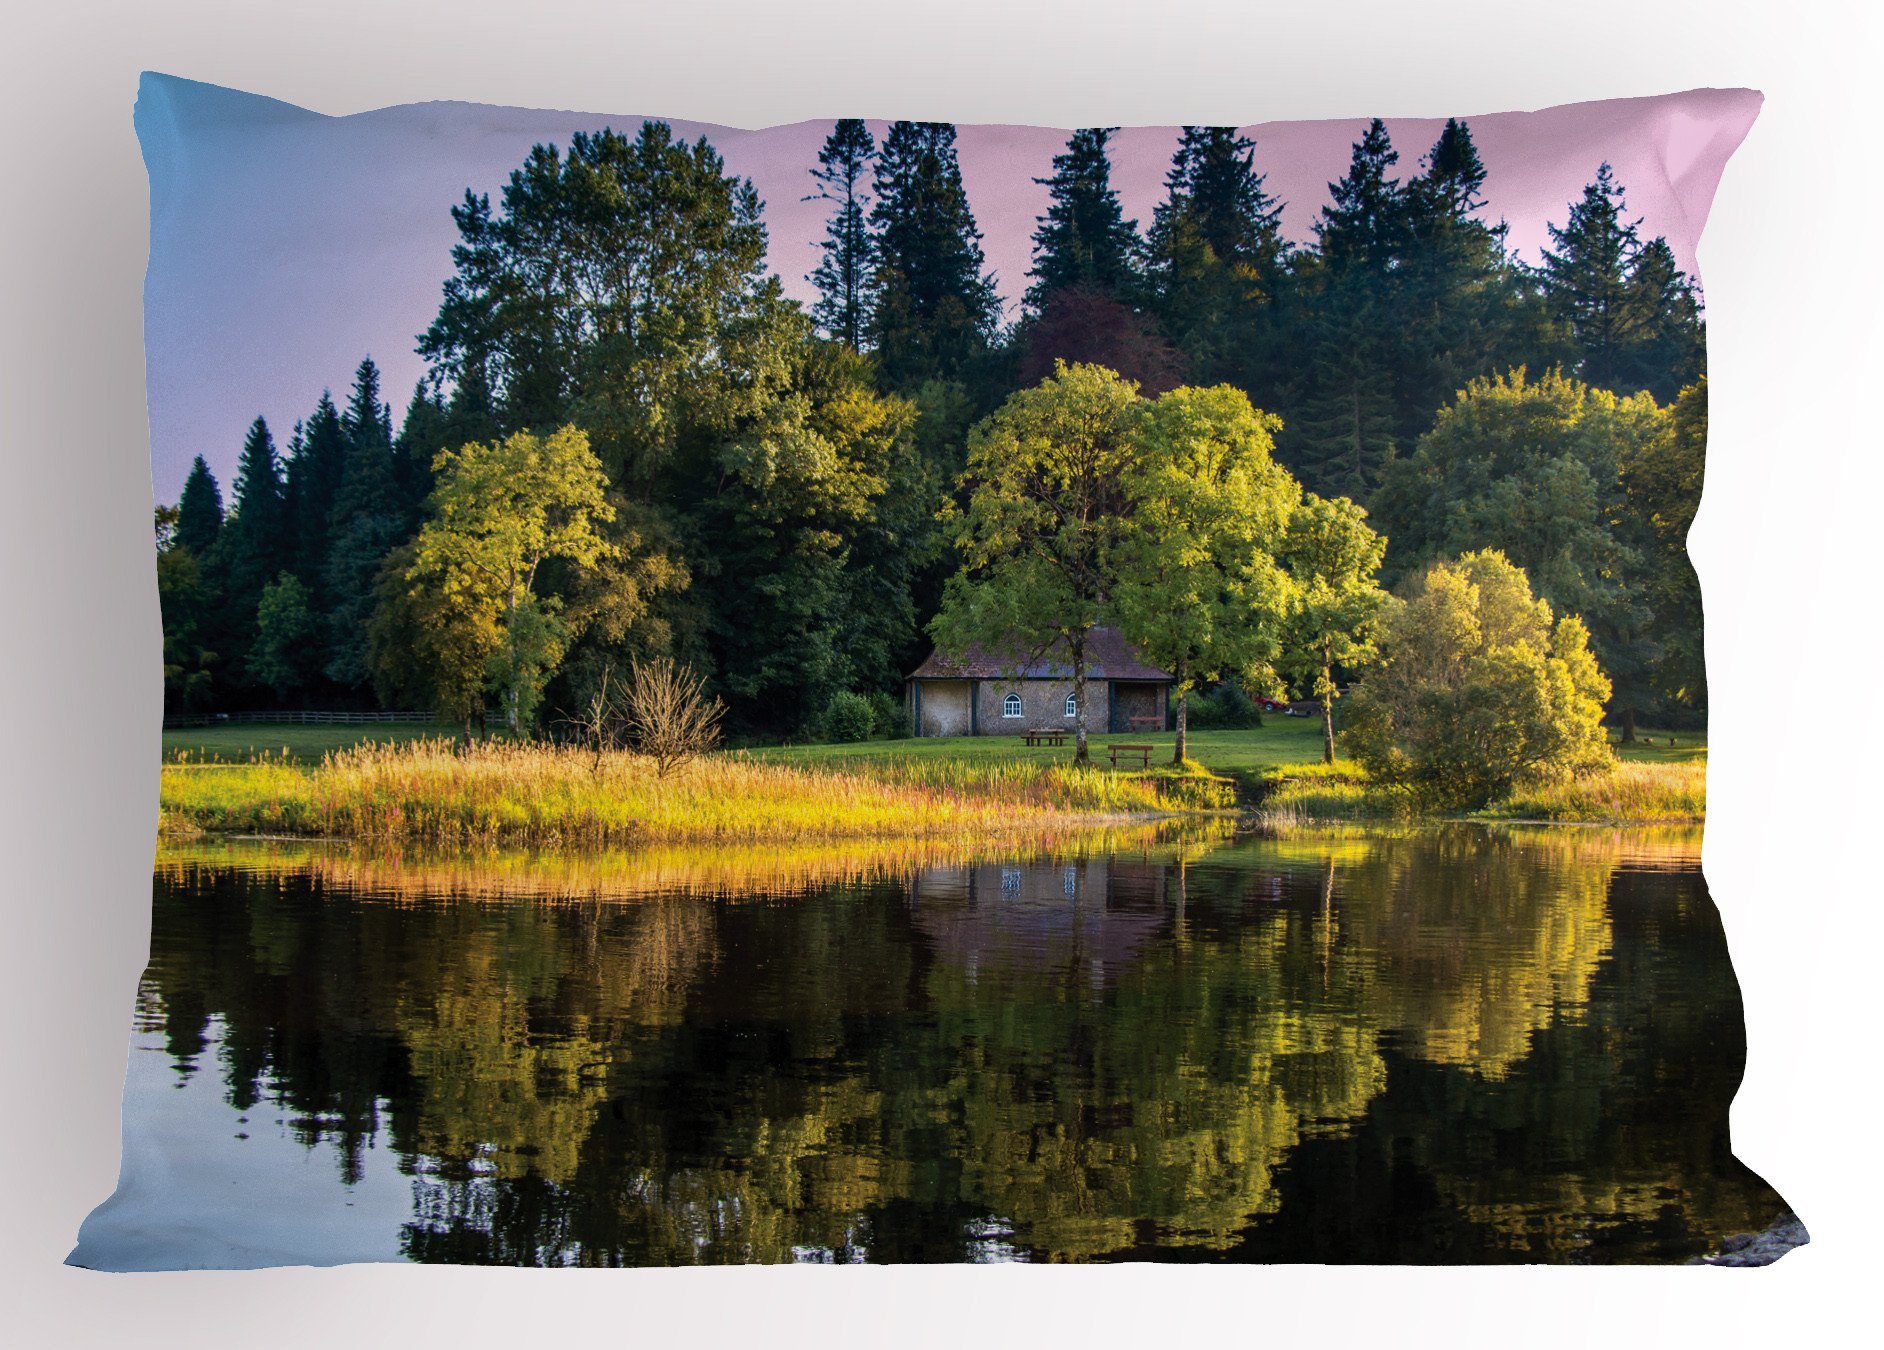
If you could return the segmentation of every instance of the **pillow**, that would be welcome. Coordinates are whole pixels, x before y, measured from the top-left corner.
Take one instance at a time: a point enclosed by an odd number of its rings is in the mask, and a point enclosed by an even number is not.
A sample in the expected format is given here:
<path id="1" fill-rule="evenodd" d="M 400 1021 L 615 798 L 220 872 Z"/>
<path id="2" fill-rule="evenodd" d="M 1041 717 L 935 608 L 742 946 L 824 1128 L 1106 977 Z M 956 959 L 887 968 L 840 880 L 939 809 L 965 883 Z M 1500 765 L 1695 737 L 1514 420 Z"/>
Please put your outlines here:
<path id="1" fill-rule="evenodd" d="M 654 119 L 427 103 L 336 119 L 250 95 L 150 74 L 136 108 L 153 188 L 146 321 L 166 710 L 150 965 L 136 996 L 121 1186 L 84 1224 L 72 1262 L 113 1271 L 385 1260 L 551 1265 L 1021 1261 L 1767 1263 L 1807 1236 L 1781 1197 L 1730 1154 L 1727 1115 L 1745 1057 L 1739 994 L 1699 865 L 1707 748 L 1700 591 L 1683 546 L 1701 491 L 1706 432 L 1705 317 L 1694 255 L 1716 184 L 1761 99 L 1730 89 L 1476 117 L 1075 130 L 848 120 L 744 130 Z"/>

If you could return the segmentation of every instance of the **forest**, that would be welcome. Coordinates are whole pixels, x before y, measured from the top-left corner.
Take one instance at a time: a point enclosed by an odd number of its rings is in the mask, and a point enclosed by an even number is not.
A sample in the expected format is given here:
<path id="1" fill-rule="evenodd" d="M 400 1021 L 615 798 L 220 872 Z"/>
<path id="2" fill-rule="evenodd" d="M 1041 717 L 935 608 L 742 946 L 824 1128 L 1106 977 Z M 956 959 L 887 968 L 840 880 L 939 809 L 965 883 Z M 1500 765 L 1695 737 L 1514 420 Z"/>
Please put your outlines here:
<path id="1" fill-rule="evenodd" d="M 900 683 L 934 643 L 1057 623 L 1021 613 L 1038 577 L 1010 575 L 1023 468 L 1055 424 L 1130 414 L 1106 519 L 1108 574 L 1057 626 L 1126 620 L 1205 701 L 1236 705 L 1239 686 L 1328 698 L 1370 651 L 1340 607 L 1362 590 L 1399 593 L 1404 615 L 1461 615 L 1449 577 L 1509 596 L 1540 654 L 1588 641 L 1617 725 L 1694 726 L 1705 716 L 1699 591 L 1683 545 L 1699 499 L 1707 421 L 1702 303 L 1664 238 L 1645 237 L 1608 165 L 1597 165 L 1535 265 L 1508 246 L 1468 124 L 1455 120 L 1407 167 L 1379 119 L 1364 129 L 1307 242 L 1287 239 L 1254 142 L 1227 127 L 1183 127 L 1152 221 L 1127 220 L 1112 182 L 1107 127 L 1077 130 L 1052 162 L 1024 302 L 1005 313 L 963 185 L 951 123 L 894 122 L 879 143 L 862 120 L 836 122 L 806 182 L 830 210 L 809 308 L 768 271 L 764 204 L 705 139 L 686 143 L 659 121 L 535 147 L 495 199 L 469 191 L 451 210 L 458 236 L 436 317 L 416 341 L 428 372 L 397 414 L 369 355 L 343 392 L 284 424 L 256 416 L 226 491 L 199 455 L 176 503 L 156 512 L 167 712 L 379 707 L 430 710 L 451 723 L 545 733 L 640 661 L 667 658 L 701 675 L 740 744 L 826 738 L 860 706 L 876 735 L 901 735 Z M 1168 623 L 1179 539 L 1212 510 L 1296 587 L 1261 642 L 1196 644 Z M 1182 458 L 1200 426 L 1247 458 L 1230 495 L 1198 496 L 1199 469 Z M 1365 586 L 1322 585 L 1344 562 L 1301 563 L 1344 538 L 1362 551 Z"/>

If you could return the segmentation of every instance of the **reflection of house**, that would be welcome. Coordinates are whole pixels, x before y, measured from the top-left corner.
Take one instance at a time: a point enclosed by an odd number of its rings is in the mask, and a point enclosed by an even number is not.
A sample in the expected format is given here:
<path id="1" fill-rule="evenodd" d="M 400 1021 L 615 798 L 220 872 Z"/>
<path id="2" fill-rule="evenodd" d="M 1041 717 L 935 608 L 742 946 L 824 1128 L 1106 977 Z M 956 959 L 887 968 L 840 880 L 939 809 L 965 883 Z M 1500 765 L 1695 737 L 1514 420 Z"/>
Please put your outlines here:
<path id="1" fill-rule="evenodd" d="M 906 679 L 906 696 L 911 728 L 916 736 L 1015 734 L 1030 730 L 1062 728 L 1070 731 L 1083 719 L 1088 731 L 1126 732 L 1160 730 L 1167 726 L 1172 675 L 1144 663 L 1116 629 L 1101 627 L 1090 631 L 1087 643 L 1087 693 L 1090 715 L 1080 720 L 1064 644 L 1057 643 L 1032 661 L 1020 653 L 994 653 L 972 646 L 956 660 L 935 652 Z"/>
<path id="2" fill-rule="evenodd" d="M 1075 971 L 1088 982 L 1098 984 L 1136 957 L 1165 926 L 1173 898 L 1173 880 L 1165 864 L 1100 858 L 1077 861 L 996 864 L 927 868 L 910 880 L 913 921 L 941 958 L 965 970 L 971 977 Z"/>

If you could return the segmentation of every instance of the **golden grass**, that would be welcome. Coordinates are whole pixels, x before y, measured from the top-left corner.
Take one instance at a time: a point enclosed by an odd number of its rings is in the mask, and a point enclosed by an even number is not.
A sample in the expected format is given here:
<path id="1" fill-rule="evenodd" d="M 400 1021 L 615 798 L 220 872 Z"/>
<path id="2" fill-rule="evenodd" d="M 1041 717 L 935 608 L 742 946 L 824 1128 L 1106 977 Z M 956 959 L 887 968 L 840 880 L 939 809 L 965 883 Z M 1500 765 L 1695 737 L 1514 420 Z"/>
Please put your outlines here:
<path id="1" fill-rule="evenodd" d="M 1482 814 L 1498 818 L 1575 821 L 1620 821 L 1662 823 L 1699 822 L 1706 818 L 1706 763 L 1619 763 L 1608 770 L 1559 783 L 1546 783 L 1520 789 Z"/>
<path id="2" fill-rule="evenodd" d="M 1706 762 L 1620 762 L 1605 770 L 1562 781 L 1547 781 L 1520 787 L 1505 798 L 1471 814 L 1474 818 L 1582 823 L 1674 824 L 1703 822 L 1706 814 Z M 1323 764 L 1281 766 L 1264 777 L 1262 803 L 1256 819 L 1264 828 L 1283 829 L 1324 822 L 1406 820 L 1418 813 L 1410 795 L 1372 783 L 1360 765 L 1344 762 L 1331 766 Z"/>
<path id="3" fill-rule="evenodd" d="M 271 759 L 248 764 L 167 763 L 162 769 L 160 802 L 167 833 L 209 832 L 298 835 L 449 846 L 592 847 L 662 841 L 765 841 L 883 837 L 973 839 L 1050 832 L 1102 819 L 1228 806 L 1228 784 L 1214 778 L 1123 774 L 1067 764 L 909 760 L 854 766 L 786 764 L 727 754 L 698 760 L 662 778 L 647 759 L 620 752 L 600 757 L 560 747 L 485 743 L 463 751 L 447 740 L 341 749 L 309 768 Z"/>

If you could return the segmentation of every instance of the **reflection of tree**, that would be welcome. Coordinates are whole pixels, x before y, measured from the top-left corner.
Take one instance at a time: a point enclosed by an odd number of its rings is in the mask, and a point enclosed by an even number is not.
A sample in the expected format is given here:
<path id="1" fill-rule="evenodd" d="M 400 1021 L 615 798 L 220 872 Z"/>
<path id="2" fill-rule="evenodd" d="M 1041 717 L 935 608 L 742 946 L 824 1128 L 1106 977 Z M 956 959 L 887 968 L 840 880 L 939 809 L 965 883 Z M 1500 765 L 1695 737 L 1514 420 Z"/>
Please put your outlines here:
<path id="1" fill-rule="evenodd" d="M 1600 837 L 1565 830 L 1516 838 L 1504 831 L 1467 829 L 1385 839 L 1340 879 L 1343 891 L 1367 902 L 1340 906 L 1345 939 L 1370 953 L 1375 978 L 1368 995 L 1369 1015 L 1419 1057 L 1497 1080 L 1529 1051 L 1532 1036 L 1564 1011 L 1587 1004 L 1591 980 L 1611 945 L 1606 896 L 1618 861 Z"/>
<path id="2" fill-rule="evenodd" d="M 205 1018 L 219 1016 L 232 1099 L 271 1095 L 313 1142 L 332 1139 L 347 1171 L 366 1142 L 383 1137 L 416 1178 L 406 1248 L 416 1259 L 595 1264 L 836 1259 L 958 1260 L 1005 1254 L 1076 1260 L 1127 1252 L 1336 1256 L 1316 1243 L 1429 1242 L 1435 1224 L 1480 1256 L 1575 1257 L 1591 1221 L 1646 1234 L 1701 1214 L 1745 1214 L 1760 1194 L 1727 1156 L 1723 1122 L 1739 1059 L 1710 1051 L 1736 1007 L 1717 926 L 1689 874 L 1649 872 L 1614 834 L 1468 830 L 1250 841 L 1212 851 L 1152 849 L 1031 864 L 936 862 L 911 879 L 786 885 L 725 857 L 506 866 L 551 900 L 492 903 L 505 888 L 495 864 L 424 863 L 404 874 L 317 854 L 246 870 L 210 858 L 160 868 L 154 958 L 141 1018 L 165 1031 L 180 1062 L 201 1055 Z M 1612 914 L 1611 892 L 1661 886 L 1659 901 Z M 1705 976 L 1658 994 L 1672 968 Z"/>

